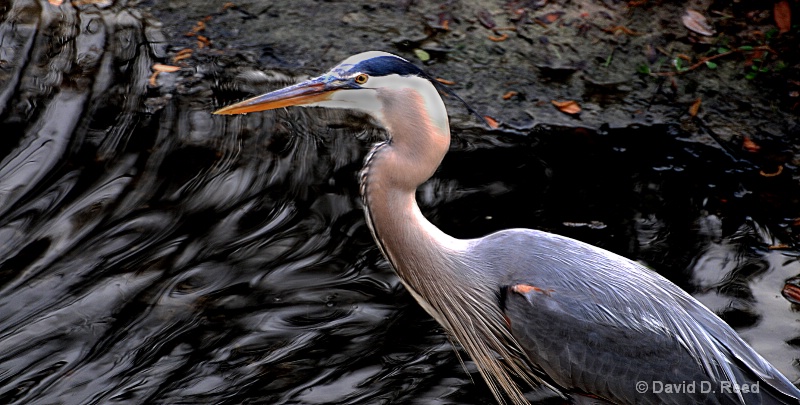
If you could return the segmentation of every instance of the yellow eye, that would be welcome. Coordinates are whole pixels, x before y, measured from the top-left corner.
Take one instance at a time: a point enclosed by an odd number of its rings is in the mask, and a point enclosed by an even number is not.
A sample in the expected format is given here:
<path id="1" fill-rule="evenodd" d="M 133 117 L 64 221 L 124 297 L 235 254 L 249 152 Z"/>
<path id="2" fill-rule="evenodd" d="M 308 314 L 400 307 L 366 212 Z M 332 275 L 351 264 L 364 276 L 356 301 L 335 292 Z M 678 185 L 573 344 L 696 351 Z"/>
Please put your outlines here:
<path id="1" fill-rule="evenodd" d="M 363 74 L 358 74 L 354 79 L 354 81 L 358 84 L 362 85 L 366 83 L 368 79 L 368 76 L 369 75 L 361 73 Z"/>

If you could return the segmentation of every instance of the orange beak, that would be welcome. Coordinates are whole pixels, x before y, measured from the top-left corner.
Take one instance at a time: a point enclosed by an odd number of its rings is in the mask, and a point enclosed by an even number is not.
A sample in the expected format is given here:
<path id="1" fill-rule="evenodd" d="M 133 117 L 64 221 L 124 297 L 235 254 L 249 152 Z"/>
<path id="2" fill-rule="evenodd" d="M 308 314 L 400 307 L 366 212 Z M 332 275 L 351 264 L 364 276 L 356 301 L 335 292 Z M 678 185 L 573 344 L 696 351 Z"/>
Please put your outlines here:
<path id="1" fill-rule="evenodd" d="M 223 115 L 241 114 L 275 109 L 284 107 L 306 105 L 322 101 L 327 100 L 333 92 L 342 87 L 330 82 L 324 77 L 317 77 L 295 85 L 251 98 L 217 110 L 212 114 Z"/>

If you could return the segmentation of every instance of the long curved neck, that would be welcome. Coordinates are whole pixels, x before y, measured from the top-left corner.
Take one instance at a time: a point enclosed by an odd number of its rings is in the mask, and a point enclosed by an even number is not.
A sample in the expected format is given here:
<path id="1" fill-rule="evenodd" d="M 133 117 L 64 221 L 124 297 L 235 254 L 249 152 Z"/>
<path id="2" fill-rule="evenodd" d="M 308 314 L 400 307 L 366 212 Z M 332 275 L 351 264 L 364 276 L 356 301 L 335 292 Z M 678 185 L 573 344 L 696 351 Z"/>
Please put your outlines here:
<path id="1" fill-rule="evenodd" d="M 480 372 L 487 380 L 496 398 L 501 399 L 500 389 L 508 393 L 514 403 L 528 403 L 510 375 L 517 375 L 527 382 L 531 382 L 528 367 L 517 360 L 522 350 L 503 322 L 495 294 L 500 286 L 493 286 L 493 280 L 482 271 L 486 266 L 469 253 L 471 242 L 454 238 L 446 234 L 432 224 L 422 215 L 415 198 L 416 188 L 431 177 L 449 148 L 450 135 L 445 113 L 444 122 L 433 120 L 422 111 L 410 111 L 417 116 L 388 117 L 390 140 L 376 145 L 367 158 L 361 174 L 361 189 L 368 224 L 375 240 L 403 283 L 421 306 L 459 341 L 476 363 Z M 407 109 L 383 109 L 410 115 Z"/>
<path id="2" fill-rule="evenodd" d="M 468 252 L 470 242 L 451 237 L 433 225 L 422 215 L 415 198 L 416 187 L 429 177 L 436 168 L 429 163 L 415 169 L 408 166 L 406 145 L 388 141 L 375 146 L 367 158 L 361 176 L 361 190 L 368 224 L 375 240 L 408 290 L 425 310 L 451 333 L 477 363 L 479 371 L 490 383 L 493 392 L 499 400 L 501 389 L 510 395 L 514 403 L 528 403 L 509 375 L 516 375 L 530 382 L 527 366 L 517 361 L 522 350 L 503 323 L 490 280 L 478 271 L 481 263 L 472 261 Z"/>
<path id="3" fill-rule="evenodd" d="M 463 251 L 466 242 L 447 235 L 424 217 L 420 210 L 415 197 L 416 187 L 428 178 L 422 174 L 432 173 L 435 168 L 427 168 L 422 165 L 410 166 L 402 146 L 391 142 L 385 142 L 375 146 L 367 159 L 361 178 L 361 190 L 365 205 L 366 216 L 372 232 L 382 251 L 403 281 L 414 292 L 420 288 L 418 284 L 450 270 L 449 261 L 452 255 Z"/>
<path id="4" fill-rule="evenodd" d="M 361 191 L 368 225 L 376 242 L 406 288 L 428 313 L 447 328 L 452 329 L 446 313 L 447 305 L 435 298 L 444 293 L 441 286 L 450 284 L 448 280 L 452 281 L 464 279 L 472 280 L 476 278 L 457 274 L 466 267 L 454 265 L 453 259 L 465 251 L 467 242 L 449 236 L 435 226 L 423 216 L 416 201 L 414 182 L 409 182 L 408 173 L 422 172 L 424 168 L 413 169 L 406 166 L 400 149 L 388 141 L 375 146 L 366 160 L 361 179 Z"/>
<path id="5" fill-rule="evenodd" d="M 447 235 L 432 224 L 422 215 L 415 199 L 415 192 L 418 186 L 430 178 L 438 167 L 450 146 L 450 131 L 445 107 L 433 86 L 422 78 L 412 82 L 416 87 L 399 88 L 379 91 L 377 95 L 383 106 L 381 113 L 391 140 L 375 146 L 366 160 L 361 180 L 367 216 L 375 239 L 404 282 L 415 290 L 417 281 L 449 269 L 447 261 L 464 246 L 464 242 Z"/>

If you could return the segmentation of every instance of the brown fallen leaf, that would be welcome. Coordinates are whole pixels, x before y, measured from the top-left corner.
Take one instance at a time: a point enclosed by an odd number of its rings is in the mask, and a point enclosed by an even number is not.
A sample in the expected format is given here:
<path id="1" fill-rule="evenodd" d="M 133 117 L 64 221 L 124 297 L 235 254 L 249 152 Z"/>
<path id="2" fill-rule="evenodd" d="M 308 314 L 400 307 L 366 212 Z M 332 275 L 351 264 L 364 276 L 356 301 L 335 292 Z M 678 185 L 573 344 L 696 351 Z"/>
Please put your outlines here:
<path id="1" fill-rule="evenodd" d="M 773 10 L 774 17 L 776 24 L 779 29 L 780 33 L 788 32 L 791 28 L 791 9 L 788 1 L 786 0 L 775 2 Z"/>
<path id="2" fill-rule="evenodd" d="M 776 172 L 771 173 L 767 173 L 762 170 L 759 171 L 759 174 L 764 177 L 773 177 L 777 176 L 781 174 L 783 170 L 783 165 L 779 165 L 776 171 Z"/>
<path id="3" fill-rule="evenodd" d="M 437 81 L 440 83 L 447 85 L 454 85 L 457 83 L 454 81 L 442 78 L 436 78 L 436 82 Z"/>
<path id="4" fill-rule="evenodd" d="M 615 35 L 619 34 L 620 32 L 625 34 L 634 36 L 641 35 L 641 34 L 628 28 L 624 26 L 612 26 L 607 28 L 603 29 L 603 31 L 611 33 Z"/>
<path id="5" fill-rule="evenodd" d="M 189 58 L 192 55 L 193 51 L 191 48 L 185 48 L 180 51 L 179 50 L 173 58 L 173 62 L 177 62 L 181 60 Z"/>
<path id="6" fill-rule="evenodd" d="M 561 11 L 555 11 L 557 12 L 552 12 L 536 17 L 536 20 L 541 22 L 545 24 L 551 24 L 559 19 L 561 16 L 565 14 L 565 12 Z"/>
<path id="7" fill-rule="evenodd" d="M 760 150 L 760 146 L 750 139 L 749 137 L 745 136 L 743 140 L 743 145 L 742 143 L 743 148 L 749 152 L 756 152 Z"/>
<path id="8" fill-rule="evenodd" d="M 698 97 L 693 103 L 689 109 L 689 113 L 691 117 L 695 117 L 699 111 L 700 106 L 702 101 L 700 97 Z"/>
<path id="9" fill-rule="evenodd" d="M 112 4 L 112 0 L 74 0 L 70 3 L 75 7 L 87 5 L 110 6 Z"/>
<path id="10" fill-rule="evenodd" d="M 492 41 L 497 42 L 501 42 L 506 40 L 507 38 L 508 40 L 508 34 L 505 33 L 500 36 L 495 36 L 489 35 L 488 38 L 489 39 Z"/>
<path id="11" fill-rule="evenodd" d="M 497 121 L 493 118 L 489 116 L 485 116 L 482 118 L 484 118 L 489 126 L 493 129 L 495 129 L 499 127 L 499 125 Z"/>
<path id="12" fill-rule="evenodd" d="M 744 62 L 744 66 L 749 67 L 757 63 L 761 63 L 759 61 L 763 60 L 765 53 L 763 50 L 754 49 L 746 58 Z"/>
<path id="13" fill-rule="evenodd" d="M 797 284 L 790 279 L 785 281 L 785 283 L 782 289 L 781 294 L 790 302 L 795 305 L 800 304 L 800 289 L 794 284 Z"/>
<path id="14" fill-rule="evenodd" d="M 449 19 L 441 19 L 440 17 L 440 25 L 443 30 L 448 31 L 450 30 L 449 25 Z"/>
<path id="15" fill-rule="evenodd" d="M 564 113 L 572 115 L 577 114 L 581 112 L 581 108 L 577 102 L 572 100 L 562 101 L 551 100 L 552 104 L 560 111 Z"/>
<path id="16" fill-rule="evenodd" d="M 175 72 L 180 70 L 181 68 L 177 66 L 168 65 L 157 63 L 150 68 L 154 71 L 157 72 Z"/>
<path id="17" fill-rule="evenodd" d="M 202 48 L 206 47 L 210 47 L 211 43 L 211 41 L 206 37 L 202 35 L 197 35 L 197 40 L 198 48 L 202 49 Z"/>
<path id="18" fill-rule="evenodd" d="M 191 31 L 184 35 L 188 36 L 192 36 L 196 35 L 200 32 L 205 30 L 206 29 L 206 25 L 204 21 L 197 21 L 195 25 L 191 30 Z"/>
<path id="19" fill-rule="evenodd" d="M 715 32 L 714 28 L 709 24 L 705 16 L 699 12 L 688 8 L 682 17 L 682 21 L 685 27 L 694 32 L 706 36 L 713 36 Z"/>
<path id="20" fill-rule="evenodd" d="M 149 85 L 152 87 L 157 87 L 157 78 L 160 72 L 158 71 L 154 71 L 151 75 L 149 79 Z"/>
<path id="21" fill-rule="evenodd" d="M 509 91 L 502 96 L 503 100 L 508 100 L 512 98 L 518 94 L 518 92 L 514 91 Z"/>

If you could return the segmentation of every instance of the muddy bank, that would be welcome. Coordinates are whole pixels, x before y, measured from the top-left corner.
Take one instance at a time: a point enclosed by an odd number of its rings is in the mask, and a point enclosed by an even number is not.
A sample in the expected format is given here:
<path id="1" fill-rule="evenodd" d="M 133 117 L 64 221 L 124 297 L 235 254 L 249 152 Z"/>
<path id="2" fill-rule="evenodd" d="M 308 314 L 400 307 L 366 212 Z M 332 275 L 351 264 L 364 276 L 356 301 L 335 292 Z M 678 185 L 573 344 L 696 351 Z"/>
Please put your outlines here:
<path id="1" fill-rule="evenodd" d="M 157 2 L 150 5 L 174 44 L 196 49 L 196 37 L 184 36 L 195 31 L 209 40 L 213 51 L 245 55 L 256 66 L 301 74 L 314 74 L 354 53 L 373 49 L 393 52 L 425 65 L 434 76 L 454 82 L 453 88 L 484 113 L 514 128 L 542 124 L 592 128 L 681 123 L 689 133 L 701 135 L 688 110 L 699 97 L 703 103 L 696 118 L 734 149 L 739 150 L 744 136 L 752 139 L 794 137 L 798 132 L 798 63 L 796 31 L 778 35 L 770 8 L 759 2 L 642 2 L 634 7 L 623 1 L 568 2 L 560 5 L 543 1 L 371 2 L 238 2 L 223 11 L 218 5 L 199 5 L 189 1 Z M 715 61 L 713 70 L 705 66 L 673 76 L 652 76 L 644 73 L 677 73 L 704 58 L 744 46 L 770 48 L 772 52 L 736 52 Z M 699 10 L 711 26 L 714 36 L 698 35 L 681 22 L 687 9 Z M 550 102 L 554 100 L 576 100 L 583 107 L 579 115 L 562 114 Z M 761 70 L 748 80 L 754 64 Z M 203 21 L 203 30 L 197 30 L 197 21 Z"/>

